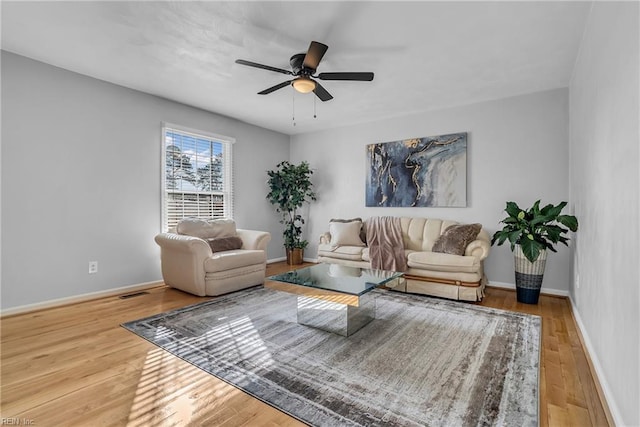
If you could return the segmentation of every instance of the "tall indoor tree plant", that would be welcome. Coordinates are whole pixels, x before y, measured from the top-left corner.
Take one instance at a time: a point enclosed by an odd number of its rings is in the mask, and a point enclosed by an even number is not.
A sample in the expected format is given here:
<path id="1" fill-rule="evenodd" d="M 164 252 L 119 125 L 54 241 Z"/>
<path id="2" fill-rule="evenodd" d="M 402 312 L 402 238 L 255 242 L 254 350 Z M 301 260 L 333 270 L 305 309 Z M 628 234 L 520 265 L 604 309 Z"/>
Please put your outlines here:
<path id="1" fill-rule="evenodd" d="M 566 244 L 570 240 L 564 235 L 570 231 L 575 232 L 578 228 L 578 221 L 576 217 L 571 215 L 560 215 L 567 203 L 563 201 L 557 205 L 549 204 L 540 209 L 540 199 L 529 209 L 524 211 L 514 202 L 507 202 L 505 212 L 509 215 L 501 221 L 505 226 L 494 234 L 491 243 L 501 245 L 508 240 L 514 253 L 517 300 L 524 303 L 537 304 L 546 262 L 547 249 L 553 252 L 557 252 L 554 246 L 558 243 Z"/>
<path id="2" fill-rule="evenodd" d="M 308 163 L 304 161 L 298 165 L 292 164 L 286 160 L 277 165 L 276 170 L 268 171 L 268 183 L 270 190 L 266 198 L 276 207 L 276 211 L 281 214 L 281 222 L 285 227 L 283 232 L 284 242 L 288 264 L 301 264 L 303 259 L 303 250 L 309 243 L 301 238 L 304 219 L 298 211 L 305 203 L 316 200 L 316 196 L 312 188 L 311 176 L 313 172 L 310 168 Z"/>

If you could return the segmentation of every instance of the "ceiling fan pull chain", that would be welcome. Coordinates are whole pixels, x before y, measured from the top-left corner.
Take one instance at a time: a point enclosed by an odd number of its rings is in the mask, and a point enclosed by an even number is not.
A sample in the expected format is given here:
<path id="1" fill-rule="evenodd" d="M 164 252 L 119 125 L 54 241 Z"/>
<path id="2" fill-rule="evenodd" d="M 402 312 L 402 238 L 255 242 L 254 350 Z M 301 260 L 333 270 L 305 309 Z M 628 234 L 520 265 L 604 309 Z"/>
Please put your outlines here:
<path id="1" fill-rule="evenodd" d="M 316 112 L 316 97 L 313 97 L 314 107 L 314 119 L 318 118 L 317 117 Z"/>
<path id="2" fill-rule="evenodd" d="M 295 117 L 295 93 L 296 92 L 292 91 L 292 116 L 293 126 L 296 126 Z"/>

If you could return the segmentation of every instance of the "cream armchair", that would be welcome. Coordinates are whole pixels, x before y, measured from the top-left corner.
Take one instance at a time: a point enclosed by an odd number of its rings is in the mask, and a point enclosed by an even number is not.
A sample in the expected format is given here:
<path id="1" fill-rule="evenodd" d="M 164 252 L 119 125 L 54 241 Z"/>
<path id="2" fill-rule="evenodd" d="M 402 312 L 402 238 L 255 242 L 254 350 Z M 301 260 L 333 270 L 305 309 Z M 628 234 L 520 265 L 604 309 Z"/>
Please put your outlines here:
<path id="1" fill-rule="evenodd" d="M 155 240 L 161 249 L 161 262 L 163 279 L 167 285 L 198 296 L 216 296 L 264 283 L 266 267 L 266 248 L 271 238 L 270 233 L 261 231 L 236 229 L 232 220 L 198 220 L 190 218 L 179 223 L 175 232 L 157 234 Z M 212 250 L 214 240 L 230 236 L 237 236 L 242 243 L 242 248 L 217 251 Z M 222 230 L 218 227 L 222 223 Z"/>

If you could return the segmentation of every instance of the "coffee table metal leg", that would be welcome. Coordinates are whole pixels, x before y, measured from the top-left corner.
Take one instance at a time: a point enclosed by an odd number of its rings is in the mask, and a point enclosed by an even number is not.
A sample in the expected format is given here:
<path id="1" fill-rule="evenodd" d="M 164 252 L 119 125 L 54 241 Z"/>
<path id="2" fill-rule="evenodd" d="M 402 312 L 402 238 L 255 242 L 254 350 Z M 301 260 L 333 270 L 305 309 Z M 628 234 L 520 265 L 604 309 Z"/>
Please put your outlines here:
<path id="1" fill-rule="evenodd" d="M 313 297 L 299 295 L 297 303 L 297 317 L 298 323 L 341 335 L 346 336 L 351 335 L 369 323 L 375 318 L 376 304 L 376 294 L 372 292 L 363 295 L 358 298 L 358 305 L 349 305 Z"/>

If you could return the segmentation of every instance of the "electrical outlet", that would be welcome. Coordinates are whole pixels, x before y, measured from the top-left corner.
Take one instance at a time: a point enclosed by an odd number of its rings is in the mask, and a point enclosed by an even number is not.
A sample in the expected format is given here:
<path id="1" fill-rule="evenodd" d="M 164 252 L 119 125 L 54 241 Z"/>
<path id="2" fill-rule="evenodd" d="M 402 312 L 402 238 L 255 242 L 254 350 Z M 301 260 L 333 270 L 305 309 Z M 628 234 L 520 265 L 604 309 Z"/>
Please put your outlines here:
<path id="1" fill-rule="evenodd" d="M 98 272 L 98 261 L 90 261 L 89 264 L 89 274 L 94 274 Z"/>

